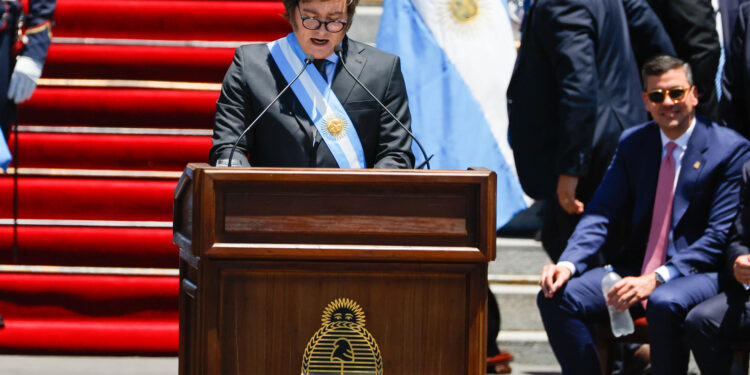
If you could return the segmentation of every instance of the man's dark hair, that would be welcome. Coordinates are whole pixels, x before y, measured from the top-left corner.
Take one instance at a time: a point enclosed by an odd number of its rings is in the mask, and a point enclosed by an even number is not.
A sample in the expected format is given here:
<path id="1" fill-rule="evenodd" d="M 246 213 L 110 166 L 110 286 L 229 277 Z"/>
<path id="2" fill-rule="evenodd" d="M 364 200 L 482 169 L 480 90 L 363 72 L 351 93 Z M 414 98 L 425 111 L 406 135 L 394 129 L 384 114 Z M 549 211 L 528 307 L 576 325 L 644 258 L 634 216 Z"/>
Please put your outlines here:
<path id="1" fill-rule="evenodd" d="M 686 76 L 688 81 L 691 86 L 694 85 L 692 71 L 690 65 L 686 62 L 676 57 L 668 55 L 659 55 L 647 61 L 643 66 L 641 72 L 643 91 L 647 90 L 647 78 L 650 76 L 659 76 L 670 70 L 682 68 L 685 70 Z"/>
<path id="2" fill-rule="evenodd" d="M 355 9 L 359 2 L 359 0 L 346 0 L 347 8 L 346 12 L 347 14 L 347 24 L 344 30 L 344 32 L 348 31 L 352 23 L 353 16 L 355 12 Z M 301 0 L 282 0 L 283 4 L 285 8 L 285 12 L 283 16 L 292 23 L 291 19 L 294 9 L 298 7 Z M 301 2 L 310 1 L 330 1 L 328 0 L 306 0 Z"/>

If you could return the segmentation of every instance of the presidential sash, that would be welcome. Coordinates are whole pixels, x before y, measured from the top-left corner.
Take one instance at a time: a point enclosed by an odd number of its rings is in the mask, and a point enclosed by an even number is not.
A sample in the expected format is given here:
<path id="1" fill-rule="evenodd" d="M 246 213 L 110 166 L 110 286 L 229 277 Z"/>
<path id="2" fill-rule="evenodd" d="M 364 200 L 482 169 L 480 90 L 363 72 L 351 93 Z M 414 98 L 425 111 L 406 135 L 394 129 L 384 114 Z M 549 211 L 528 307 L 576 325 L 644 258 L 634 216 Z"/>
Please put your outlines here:
<path id="1" fill-rule="evenodd" d="M 366 168 L 364 151 L 355 128 L 343 107 L 333 91 L 329 83 L 325 81 L 314 65 L 310 64 L 291 88 L 333 155 L 340 168 Z M 305 54 L 292 32 L 285 37 L 267 44 L 273 58 L 288 83 L 292 80 L 304 65 Z"/>

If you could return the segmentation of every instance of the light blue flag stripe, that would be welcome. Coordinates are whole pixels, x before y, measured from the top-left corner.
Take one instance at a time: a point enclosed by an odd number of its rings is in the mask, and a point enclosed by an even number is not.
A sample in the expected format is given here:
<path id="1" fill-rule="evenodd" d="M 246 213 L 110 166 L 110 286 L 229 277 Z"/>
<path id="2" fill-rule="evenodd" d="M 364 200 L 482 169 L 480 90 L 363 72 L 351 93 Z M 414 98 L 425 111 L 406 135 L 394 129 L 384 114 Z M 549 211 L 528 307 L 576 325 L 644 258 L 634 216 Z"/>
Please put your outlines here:
<path id="1" fill-rule="evenodd" d="M 3 170 L 7 170 L 10 164 L 12 157 L 9 149 L 5 139 L 2 133 L 0 133 L 0 166 Z"/>
<path id="2" fill-rule="evenodd" d="M 428 152 L 436 155 L 430 162 L 434 169 L 462 170 L 473 166 L 490 168 L 497 173 L 497 228 L 503 227 L 517 212 L 526 208 L 520 183 L 503 157 L 480 106 L 409 0 L 385 0 L 377 41 L 377 47 L 400 56 L 409 99 L 413 130 Z M 424 158 L 415 150 L 418 165 Z"/>

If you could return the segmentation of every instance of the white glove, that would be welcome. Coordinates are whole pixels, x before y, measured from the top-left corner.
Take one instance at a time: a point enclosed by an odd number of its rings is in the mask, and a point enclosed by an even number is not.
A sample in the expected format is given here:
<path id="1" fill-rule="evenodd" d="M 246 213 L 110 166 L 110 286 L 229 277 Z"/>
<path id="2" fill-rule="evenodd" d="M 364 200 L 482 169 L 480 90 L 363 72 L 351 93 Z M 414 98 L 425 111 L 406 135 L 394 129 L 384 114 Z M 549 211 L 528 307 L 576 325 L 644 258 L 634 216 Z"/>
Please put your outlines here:
<path id="1" fill-rule="evenodd" d="M 24 56 L 18 56 L 15 67 L 12 75 L 8 91 L 8 98 L 14 101 L 18 104 L 23 102 L 30 98 L 37 85 L 38 79 L 40 78 L 42 71 L 42 64 L 35 61 L 32 58 Z"/>

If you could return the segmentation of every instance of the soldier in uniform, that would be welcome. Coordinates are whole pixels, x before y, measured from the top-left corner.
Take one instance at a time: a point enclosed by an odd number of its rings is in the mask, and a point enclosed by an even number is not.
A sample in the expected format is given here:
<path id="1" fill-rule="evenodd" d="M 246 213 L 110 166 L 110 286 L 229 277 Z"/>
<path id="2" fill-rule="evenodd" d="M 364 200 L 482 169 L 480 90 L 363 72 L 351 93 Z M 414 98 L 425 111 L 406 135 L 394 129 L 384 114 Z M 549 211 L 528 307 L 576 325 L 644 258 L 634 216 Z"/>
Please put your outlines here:
<path id="1" fill-rule="evenodd" d="M 0 0 L 0 58 L 3 62 L 0 66 L 0 93 L 7 93 L 0 96 L 0 125 L 6 138 L 14 121 L 15 105 L 29 99 L 35 89 L 46 58 L 51 39 L 51 31 L 53 14 L 57 0 Z"/>

